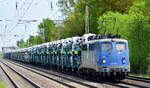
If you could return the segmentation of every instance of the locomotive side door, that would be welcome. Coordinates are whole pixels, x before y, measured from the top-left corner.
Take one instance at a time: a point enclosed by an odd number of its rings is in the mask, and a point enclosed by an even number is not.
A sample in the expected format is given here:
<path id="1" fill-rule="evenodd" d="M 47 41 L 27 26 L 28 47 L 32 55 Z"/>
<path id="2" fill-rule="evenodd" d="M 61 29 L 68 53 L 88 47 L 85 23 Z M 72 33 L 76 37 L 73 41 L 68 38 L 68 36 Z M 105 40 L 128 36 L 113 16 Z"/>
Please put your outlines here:
<path id="1" fill-rule="evenodd" d="M 96 65 L 96 60 L 97 58 L 95 46 L 95 43 L 90 43 L 88 44 L 84 44 L 82 45 L 81 58 L 81 62 L 82 60 L 81 65 L 81 69 L 83 67 L 84 68 L 88 68 L 95 69 Z"/>

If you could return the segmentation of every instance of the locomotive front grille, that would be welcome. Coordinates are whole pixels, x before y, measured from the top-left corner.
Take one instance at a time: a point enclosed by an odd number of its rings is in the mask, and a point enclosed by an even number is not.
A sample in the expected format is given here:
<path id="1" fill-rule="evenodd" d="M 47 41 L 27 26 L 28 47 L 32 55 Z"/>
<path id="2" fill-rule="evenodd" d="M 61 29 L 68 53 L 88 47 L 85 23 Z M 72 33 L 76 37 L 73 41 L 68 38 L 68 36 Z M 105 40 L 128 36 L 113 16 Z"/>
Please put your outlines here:
<path id="1" fill-rule="evenodd" d="M 99 71 L 102 72 L 129 72 L 129 66 L 101 66 L 100 68 L 99 66 Z"/>
<path id="2" fill-rule="evenodd" d="M 110 72 L 127 72 L 129 70 L 126 68 L 110 68 Z"/>

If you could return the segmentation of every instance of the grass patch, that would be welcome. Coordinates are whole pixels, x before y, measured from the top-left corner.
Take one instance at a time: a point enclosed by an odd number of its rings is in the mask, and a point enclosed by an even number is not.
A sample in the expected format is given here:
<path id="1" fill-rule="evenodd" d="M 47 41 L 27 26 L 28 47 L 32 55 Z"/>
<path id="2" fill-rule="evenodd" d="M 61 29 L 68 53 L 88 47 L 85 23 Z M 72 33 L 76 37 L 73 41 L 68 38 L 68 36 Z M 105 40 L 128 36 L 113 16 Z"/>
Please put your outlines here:
<path id="1" fill-rule="evenodd" d="M 4 88 L 4 83 L 2 82 L 0 82 L 0 88 Z"/>
<path id="2" fill-rule="evenodd" d="M 150 64 L 149 67 L 148 71 L 150 74 Z"/>
<path id="3" fill-rule="evenodd" d="M 150 74 L 139 74 L 129 73 L 130 76 L 133 76 L 145 78 L 149 78 L 150 80 Z"/>
<path id="4" fill-rule="evenodd" d="M 2 52 L 0 50 L 0 58 L 4 57 L 3 56 Z"/>

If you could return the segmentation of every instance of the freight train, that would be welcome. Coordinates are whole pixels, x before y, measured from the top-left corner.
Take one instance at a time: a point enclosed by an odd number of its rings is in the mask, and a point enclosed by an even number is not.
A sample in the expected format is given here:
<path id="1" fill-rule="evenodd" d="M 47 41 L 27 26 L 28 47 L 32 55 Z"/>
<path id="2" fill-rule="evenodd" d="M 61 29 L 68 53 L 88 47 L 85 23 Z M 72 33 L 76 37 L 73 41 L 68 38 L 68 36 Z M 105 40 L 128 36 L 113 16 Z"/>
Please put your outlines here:
<path id="1" fill-rule="evenodd" d="M 84 34 L 84 35 L 80 37 L 78 36 L 70 38 L 64 39 L 59 40 L 41 44 L 26 48 L 9 51 L 4 53 L 4 58 L 24 62 L 31 64 L 38 64 L 42 66 L 47 66 L 52 69 L 63 71 L 70 72 L 82 75 L 86 75 L 94 77 L 109 77 L 121 80 L 122 79 L 124 79 L 130 70 L 129 53 L 128 44 L 127 40 L 123 39 L 120 38 L 120 35 L 114 34 L 116 35 L 110 34 Z"/>

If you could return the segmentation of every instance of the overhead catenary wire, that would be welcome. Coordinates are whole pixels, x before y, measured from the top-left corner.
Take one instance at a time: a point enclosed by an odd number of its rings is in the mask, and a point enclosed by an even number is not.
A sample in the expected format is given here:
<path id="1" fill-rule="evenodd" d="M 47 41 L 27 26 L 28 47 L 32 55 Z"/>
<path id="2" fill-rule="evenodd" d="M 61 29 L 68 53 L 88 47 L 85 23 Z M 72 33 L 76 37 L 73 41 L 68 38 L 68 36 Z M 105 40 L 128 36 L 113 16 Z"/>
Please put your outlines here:
<path id="1" fill-rule="evenodd" d="M 34 0 L 32 0 L 30 4 L 29 2 L 29 5 L 26 10 L 27 11 L 24 11 L 23 15 L 19 18 L 22 19 L 28 11 L 30 8 Z"/>
<path id="2" fill-rule="evenodd" d="M 18 9 L 21 9 L 25 4 L 27 0 L 25 0 L 21 6 L 20 5 Z"/>
<path id="3" fill-rule="evenodd" d="M 24 13 L 20 18 L 21 20 L 23 18 L 31 6 L 34 0 L 32 0 L 28 6 L 25 12 Z M 10 29 L 9 31 L 8 29 L 8 33 L 11 33 L 19 24 L 19 22 L 18 22 L 11 28 Z M 12 36 L 10 35 L 6 36 L 4 37 L 7 37 Z M 9 40 L 11 40 L 10 38 Z M 6 32 L 6 29 L 5 30 Z"/>
<path id="4" fill-rule="evenodd" d="M 34 0 L 32 0 L 27 9 L 24 13 L 20 18 L 21 20 L 23 18 L 31 6 Z M 7 31 L 10 33 L 18 26 L 19 22 L 16 22 L 18 23 L 14 25 L 16 26 L 14 26 L 9 30 Z"/>
<path id="5" fill-rule="evenodd" d="M 19 25 L 19 26 L 21 21 L 18 21 L 23 19 L 27 12 L 28 12 L 28 10 L 31 8 L 33 2 L 33 0 L 32 1 L 30 1 L 30 3 L 28 4 L 28 8 L 27 8 L 24 10 L 24 13 L 21 15 L 19 16 L 18 20 L 14 21 L 16 24 L 12 26 L 11 26 L 11 28 L 9 28 L 7 27 L 7 29 L 9 29 L 7 32 L 12 33 L 14 30 Z M 50 11 L 50 13 L 53 11 L 53 7 L 55 3 L 54 4 L 52 0 L 49 0 L 50 2 L 49 2 L 50 10 L 49 11 Z M 21 9 L 21 6 L 18 4 L 17 10 L 19 11 Z M 57 16 L 56 14 L 58 13 L 55 13 L 54 14 L 52 13 L 52 15 L 54 18 L 58 18 L 56 17 Z M 52 20 L 56 22 L 62 22 L 63 20 L 60 20 L 58 19 L 58 20 Z M 28 0 L 25 0 L 24 3 L 21 5 L 24 6 L 25 4 L 24 4 L 26 1 L 28 1 Z M 11 34 L 6 36 L 6 37 L 12 36 Z M 25 23 L 27 22 L 24 20 Z M 21 24 L 24 24 L 24 23 L 21 23 Z M 27 32 L 27 30 L 25 30 Z M 39 20 L 36 20 L 39 21 Z M 24 33 L 24 34 L 26 34 Z M 47 1 L 48 1 L 48 0 Z M 22 21 L 23 22 L 23 21 Z M 11 39 L 10 40 L 11 40 Z"/>

